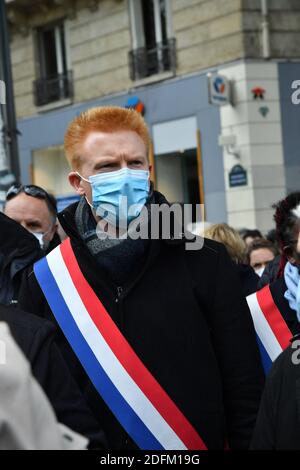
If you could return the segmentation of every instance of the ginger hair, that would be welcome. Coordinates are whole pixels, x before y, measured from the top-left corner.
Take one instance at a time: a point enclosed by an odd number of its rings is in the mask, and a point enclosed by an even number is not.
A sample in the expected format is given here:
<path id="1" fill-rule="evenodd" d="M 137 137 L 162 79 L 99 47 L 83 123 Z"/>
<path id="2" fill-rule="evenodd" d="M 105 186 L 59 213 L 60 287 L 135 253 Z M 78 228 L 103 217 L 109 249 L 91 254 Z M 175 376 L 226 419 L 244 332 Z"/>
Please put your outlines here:
<path id="1" fill-rule="evenodd" d="M 72 120 L 67 129 L 64 140 L 64 146 L 66 157 L 72 169 L 78 170 L 81 166 L 80 153 L 80 147 L 90 132 L 98 132 L 111 133 L 121 131 L 132 131 L 137 133 L 145 144 L 147 150 L 150 142 L 150 135 L 146 124 L 141 114 L 134 110 L 115 106 L 109 106 L 107 107 L 97 107 L 88 109 Z"/>

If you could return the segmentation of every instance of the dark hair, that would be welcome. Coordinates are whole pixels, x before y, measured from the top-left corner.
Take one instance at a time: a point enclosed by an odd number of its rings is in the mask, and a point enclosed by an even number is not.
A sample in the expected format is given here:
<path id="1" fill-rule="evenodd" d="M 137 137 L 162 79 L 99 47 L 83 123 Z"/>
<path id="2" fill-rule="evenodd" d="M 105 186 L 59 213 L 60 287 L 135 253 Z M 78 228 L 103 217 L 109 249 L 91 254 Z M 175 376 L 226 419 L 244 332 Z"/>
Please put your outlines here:
<path id="1" fill-rule="evenodd" d="M 268 240 L 272 243 L 275 244 L 277 243 L 276 230 L 277 229 L 270 229 L 267 233 L 265 237 Z"/>
<path id="2" fill-rule="evenodd" d="M 56 199 L 54 195 L 48 192 L 47 191 L 48 198 L 45 199 L 46 202 L 50 213 L 56 220 L 57 214 L 57 203 Z"/>
<path id="3" fill-rule="evenodd" d="M 277 251 L 277 253 L 278 255 L 280 251 L 279 249 L 278 242 L 276 234 L 276 230 L 274 227 L 273 229 L 269 230 L 266 235 L 265 238 L 271 242 L 273 244 Z"/>
<path id="4" fill-rule="evenodd" d="M 8 190 L 6 194 L 6 202 L 12 199 L 18 195 L 24 193 L 32 197 L 45 200 L 46 204 L 51 215 L 55 220 L 57 216 L 57 205 L 55 197 L 42 188 L 38 186 L 34 185 L 12 185 Z"/>
<path id="5" fill-rule="evenodd" d="M 288 262 L 287 255 L 292 254 L 295 246 L 295 242 L 298 238 L 298 234 L 300 229 L 300 216 L 292 212 L 300 205 L 300 192 L 295 192 L 288 195 L 288 196 L 272 206 L 275 210 L 274 219 L 276 223 L 276 237 L 282 254 L 279 268 L 278 277 L 280 277 L 283 273 L 285 265 Z"/>
<path id="6" fill-rule="evenodd" d="M 278 252 L 275 246 L 268 240 L 264 238 L 257 238 L 249 245 L 246 252 L 248 262 L 250 265 L 250 257 L 253 251 L 260 249 L 267 249 L 273 253 L 275 258 L 275 256 L 279 253 Z"/>
<path id="7" fill-rule="evenodd" d="M 246 229 L 243 234 L 242 237 L 244 241 L 245 241 L 247 237 L 258 238 L 263 238 L 263 236 L 259 230 L 255 229 L 251 230 L 252 229 Z"/>

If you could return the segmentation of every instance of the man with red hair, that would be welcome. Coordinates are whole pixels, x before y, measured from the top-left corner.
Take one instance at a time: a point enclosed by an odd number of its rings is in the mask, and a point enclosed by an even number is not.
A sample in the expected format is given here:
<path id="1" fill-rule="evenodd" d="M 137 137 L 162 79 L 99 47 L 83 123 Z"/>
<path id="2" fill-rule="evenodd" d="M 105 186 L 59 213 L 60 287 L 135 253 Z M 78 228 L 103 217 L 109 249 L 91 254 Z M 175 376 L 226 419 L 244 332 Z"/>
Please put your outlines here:
<path id="1" fill-rule="evenodd" d="M 145 221 L 151 225 L 153 205 L 168 206 L 166 199 L 154 189 L 150 181 L 150 166 L 148 160 L 149 133 L 142 116 L 134 110 L 115 107 L 93 108 L 76 117 L 68 127 L 65 137 L 65 151 L 71 166 L 69 181 L 81 198 L 80 202 L 72 205 L 59 215 L 59 220 L 69 239 L 36 265 L 24 284 L 20 298 L 23 307 L 57 323 L 60 331 L 59 345 L 73 374 L 84 393 L 89 405 L 106 432 L 110 449 L 172 450 L 223 449 L 227 440 L 231 448 L 248 448 L 261 394 L 263 376 L 252 323 L 246 303 L 241 294 L 240 284 L 225 248 L 220 244 L 206 239 L 202 244 L 195 236 L 193 250 L 186 250 L 186 238 L 164 237 L 162 230 L 153 238 L 130 236 L 132 228 Z"/>

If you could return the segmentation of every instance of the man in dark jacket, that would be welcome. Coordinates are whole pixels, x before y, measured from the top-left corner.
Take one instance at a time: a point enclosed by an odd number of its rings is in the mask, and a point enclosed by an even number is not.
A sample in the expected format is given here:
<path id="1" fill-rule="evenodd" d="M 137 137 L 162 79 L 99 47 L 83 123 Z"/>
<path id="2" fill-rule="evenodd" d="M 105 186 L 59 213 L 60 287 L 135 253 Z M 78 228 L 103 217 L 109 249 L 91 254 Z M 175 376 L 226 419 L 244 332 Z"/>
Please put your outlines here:
<path id="1" fill-rule="evenodd" d="M 260 407 L 252 443 L 251 448 L 257 450 L 300 450 L 300 347 L 299 334 L 292 341 L 292 346 L 285 350 L 277 359 L 274 363 L 268 376 Z"/>
<path id="2" fill-rule="evenodd" d="M 57 225 L 56 218 L 57 214 L 55 198 L 40 187 L 33 185 L 13 185 L 8 192 L 6 198 L 5 214 L 0 213 L 0 304 L 8 305 L 13 302 L 17 298 L 23 270 L 52 250 L 61 243 L 57 230 Z"/>
<path id="3" fill-rule="evenodd" d="M 231 448 L 248 448 L 264 381 L 252 323 L 246 303 L 241 294 L 240 282 L 224 247 L 215 242 L 206 240 L 202 249 L 186 250 L 186 239 L 164 239 L 163 235 L 150 240 L 112 237 L 103 237 L 103 233 L 116 228 L 105 215 L 98 216 L 98 209 L 107 211 L 109 216 L 121 213 L 121 207 L 116 203 L 115 195 L 128 197 L 133 203 L 142 202 L 150 214 L 153 206 L 167 204 L 165 198 L 157 192 L 149 190 L 147 150 L 149 135 L 142 117 L 134 111 L 121 108 L 96 108 L 83 113 L 71 123 L 65 138 L 66 153 L 74 170 L 69 177 L 71 183 L 82 197 L 80 202 L 69 207 L 59 215 L 60 223 L 70 239 L 68 250 L 75 256 L 69 268 L 82 273 L 81 283 L 77 283 L 78 292 L 84 286 L 89 295 L 79 294 L 86 307 L 93 300 L 98 306 L 89 327 L 93 329 L 100 317 L 105 319 L 98 326 L 105 338 L 110 336 L 112 330 L 119 340 L 111 346 L 116 357 L 126 350 L 130 358 L 127 367 L 136 383 L 152 383 L 159 391 L 155 414 L 161 401 L 167 404 L 185 424 L 182 430 L 189 437 L 194 436 L 198 444 L 202 440 L 208 449 L 222 449 L 226 439 Z M 77 351 L 78 341 L 68 337 L 69 327 L 74 328 L 74 322 L 63 325 L 71 310 L 76 317 L 77 325 L 81 323 L 81 304 L 77 294 L 71 300 L 68 287 L 63 293 L 65 301 L 62 310 L 57 311 L 54 304 L 62 299 L 62 294 L 53 297 L 57 282 L 50 291 L 54 303 L 47 297 L 50 308 L 45 299 L 46 294 L 39 269 L 49 268 L 43 262 L 24 279 L 19 301 L 23 307 L 60 325 L 68 339 L 60 332 L 59 345 L 68 364 L 95 415 L 103 424 L 111 449 L 154 448 L 147 442 L 142 445 L 138 442 L 141 432 L 134 436 L 126 412 L 119 416 L 111 396 L 100 391 L 103 382 L 95 380 L 82 351 Z M 58 263 L 50 256 L 62 254 L 63 246 L 47 257 L 48 266 L 57 267 Z M 115 388 L 113 398 L 118 397 L 118 404 L 124 405 L 118 396 L 129 391 Z M 138 426 L 143 427 L 148 415 L 140 412 Z M 86 333 L 86 343 L 80 339 L 84 352 L 92 340 Z M 160 441 L 160 448 L 185 448 L 176 444 L 166 447 Z M 165 422 L 161 422 L 153 432 L 160 432 Z M 187 448 L 199 449 L 194 440 Z M 163 419 L 172 421 L 172 416 L 166 412 Z M 109 376 L 115 372 L 113 367 L 106 371 Z M 65 285 L 56 278 L 63 292 Z M 129 222 L 130 210 L 124 218 Z M 99 298 L 108 314 L 104 314 Z M 199 238 L 193 242 L 199 248 Z M 136 394 L 136 387 L 131 383 L 131 388 Z M 132 396 L 130 391 L 126 399 L 131 400 Z M 107 357 L 99 356 L 99 363 Z M 104 329 L 107 323 L 111 331 Z M 68 286 L 74 291 L 73 283 Z M 111 203 L 108 208 L 107 197 Z"/>
<path id="4" fill-rule="evenodd" d="M 44 256 L 37 239 L 29 232 L 18 223 L 0 212 L 0 304 L 7 305 L 17 297 L 21 281 L 22 272 L 26 267 L 31 265 L 37 260 Z"/>
<path id="5" fill-rule="evenodd" d="M 36 237 L 39 242 L 40 246 L 44 253 L 48 253 L 56 247 L 61 242 L 57 230 L 57 205 L 54 196 L 38 186 L 30 184 L 31 185 L 14 185 L 7 191 L 4 211 L 6 215 L 17 222 Z"/>
<path id="6" fill-rule="evenodd" d="M 7 323 L 15 340 L 18 344 L 30 363 L 33 374 L 45 392 L 53 408 L 59 422 L 66 425 L 71 429 L 87 437 L 90 442 L 89 447 L 101 449 L 105 448 L 106 442 L 103 432 L 87 406 L 76 384 L 69 371 L 55 342 L 55 327 L 50 323 L 33 315 L 24 312 L 12 306 L 0 306 L 0 321 Z"/>

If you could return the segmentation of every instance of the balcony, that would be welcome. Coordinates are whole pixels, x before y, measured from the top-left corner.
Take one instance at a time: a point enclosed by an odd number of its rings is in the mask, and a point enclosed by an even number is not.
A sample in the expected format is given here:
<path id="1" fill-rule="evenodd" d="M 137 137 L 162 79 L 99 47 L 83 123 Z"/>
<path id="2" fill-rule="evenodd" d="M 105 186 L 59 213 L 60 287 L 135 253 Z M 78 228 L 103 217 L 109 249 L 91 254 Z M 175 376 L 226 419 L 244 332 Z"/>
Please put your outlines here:
<path id="1" fill-rule="evenodd" d="M 58 102 L 63 100 L 73 98 L 73 79 L 72 72 L 70 71 L 64 74 L 60 74 L 52 78 L 42 78 L 38 79 L 33 82 L 34 94 L 34 101 L 36 106 L 38 107 L 46 105 L 50 103 Z"/>
<path id="2" fill-rule="evenodd" d="M 136 81 L 148 77 L 170 71 L 175 73 L 176 69 L 176 42 L 174 38 L 164 43 L 157 44 L 155 48 L 150 49 L 144 48 L 139 48 L 129 52 L 129 58 L 130 76 L 131 80 Z"/>

